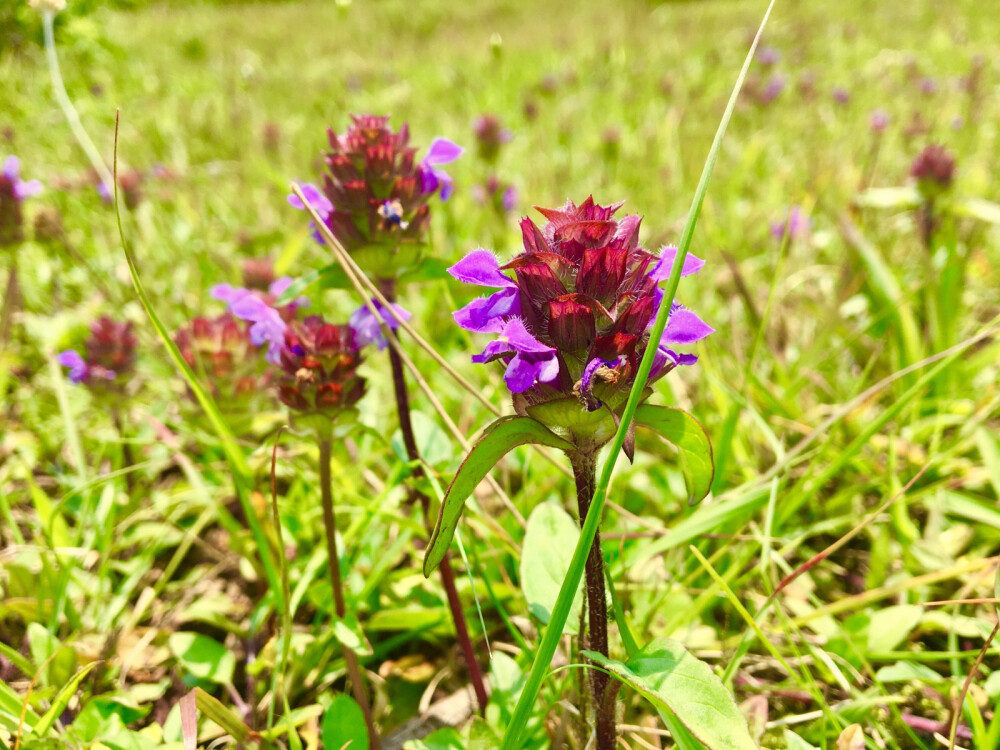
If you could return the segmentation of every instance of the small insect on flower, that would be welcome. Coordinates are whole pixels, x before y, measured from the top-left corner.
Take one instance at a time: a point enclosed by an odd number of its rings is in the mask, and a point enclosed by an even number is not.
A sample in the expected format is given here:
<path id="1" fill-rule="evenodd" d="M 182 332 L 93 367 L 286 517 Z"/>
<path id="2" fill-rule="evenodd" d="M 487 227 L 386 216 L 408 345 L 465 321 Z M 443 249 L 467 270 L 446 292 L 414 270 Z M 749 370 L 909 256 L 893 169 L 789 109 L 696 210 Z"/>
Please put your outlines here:
<path id="1" fill-rule="evenodd" d="M 397 226 L 404 230 L 409 227 L 409 222 L 403 219 L 403 208 L 400 200 L 384 200 L 378 209 L 378 214 L 383 220 L 386 227 L 393 226 Z"/>

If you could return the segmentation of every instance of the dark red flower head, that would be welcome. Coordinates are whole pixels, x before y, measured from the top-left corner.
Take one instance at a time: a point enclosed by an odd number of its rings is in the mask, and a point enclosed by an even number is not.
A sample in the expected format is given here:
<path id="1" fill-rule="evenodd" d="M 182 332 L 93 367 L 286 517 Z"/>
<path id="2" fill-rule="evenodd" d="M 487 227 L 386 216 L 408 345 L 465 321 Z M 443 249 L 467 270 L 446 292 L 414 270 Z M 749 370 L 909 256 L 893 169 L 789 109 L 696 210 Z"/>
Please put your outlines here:
<path id="1" fill-rule="evenodd" d="M 933 144 L 928 146 L 917 156 L 911 168 L 911 176 L 917 180 L 918 186 L 925 195 L 939 193 L 950 187 L 953 181 L 956 167 L 955 160 L 945 147 L 939 144 Z"/>
<path id="2" fill-rule="evenodd" d="M 657 283 L 668 277 L 677 248 L 664 248 L 658 256 L 639 246 L 640 217 L 633 215 L 617 220 L 613 217 L 622 204 L 600 206 L 590 197 L 578 206 L 570 201 L 562 209 L 536 209 L 549 221 L 541 228 L 527 217 L 521 223 L 524 251 L 502 266 L 490 252 L 477 249 L 448 271 L 462 282 L 502 288 L 489 297 L 475 300 L 454 314 L 457 323 L 468 330 L 500 334 L 474 362 L 500 360 L 506 364 L 505 380 L 519 403 L 534 405 L 558 399 L 574 398 L 590 412 L 607 402 L 614 409 L 631 387 L 639 361 L 649 342 L 648 330 L 664 297 Z M 677 305 L 657 349 L 653 378 L 680 364 L 692 364 L 696 357 L 674 353 L 669 345 L 694 343 L 713 331 L 693 312 Z M 690 254 L 684 263 L 683 276 L 699 271 L 704 262 Z"/>
<path id="3" fill-rule="evenodd" d="M 354 406 L 365 393 L 365 381 L 355 372 L 362 360 L 351 326 L 326 323 L 321 316 L 313 315 L 300 322 L 294 321 L 286 328 L 280 356 L 280 366 L 284 374 L 279 386 L 280 400 L 295 411 L 311 415 L 321 415 L 333 418 L 340 412 Z"/>
<path id="4" fill-rule="evenodd" d="M 364 259 L 364 266 L 372 273 L 383 278 L 394 278 L 399 270 L 395 257 L 401 245 L 414 245 L 424 243 L 430 219 L 429 198 L 439 192 L 442 200 L 447 200 L 452 190 L 451 177 L 439 167 L 456 159 L 462 152 L 461 148 L 447 139 L 435 138 L 422 161 L 416 159 L 417 149 L 409 145 L 409 130 L 405 122 L 398 132 L 390 127 L 386 116 L 352 116 L 352 124 L 343 135 L 328 129 L 329 150 L 324 158 L 327 169 L 321 188 L 307 184 L 302 186 L 307 199 L 342 245 L 351 253 L 374 248 L 382 252 Z M 294 207 L 305 208 L 296 195 L 288 198 Z"/>
<path id="5" fill-rule="evenodd" d="M 180 328 L 173 337 L 186 362 L 195 372 L 204 374 L 214 397 L 224 403 L 231 403 L 245 396 L 262 391 L 270 383 L 270 370 L 260 356 L 248 333 L 248 325 L 228 313 L 212 318 L 198 316 Z"/>

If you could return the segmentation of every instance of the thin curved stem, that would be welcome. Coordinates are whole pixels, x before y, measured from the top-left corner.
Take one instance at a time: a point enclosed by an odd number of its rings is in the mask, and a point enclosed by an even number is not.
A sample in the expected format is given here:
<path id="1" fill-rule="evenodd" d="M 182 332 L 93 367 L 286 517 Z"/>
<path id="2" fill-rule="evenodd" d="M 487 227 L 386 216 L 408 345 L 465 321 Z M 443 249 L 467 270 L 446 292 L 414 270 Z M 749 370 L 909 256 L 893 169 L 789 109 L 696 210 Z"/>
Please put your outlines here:
<path id="1" fill-rule="evenodd" d="M 101 180 L 110 190 L 114 184 L 112 173 L 104 162 L 99 152 L 83 126 L 78 113 L 68 95 L 62 78 L 55 46 L 54 31 L 54 13 L 46 10 L 43 14 L 43 27 L 47 62 L 56 98 L 76 139 L 85 152 L 92 165 L 97 172 Z"/>
<path id="2" fill-rule="evenodd" d="M 485 711 L 488 698 L 482 673 L 473 647 L 464 613 L 455 583 L 454 573 L 450 563 L 450 558 L 446 555 L 440 567 L 442 583 L 445 589 L 458 641 L 468 668 L 470 678 L 480 710 Z M 400 427 L 408 460 L 417 463 L 413 473 L 419 478 L 423 476 L 424 472 L 414 434 L 402 358 L 396 347 L 391 347 L 389 353 L 395 397 Z M 425 521 L 430 524 L 430 499 L 423 493 L 413 490 L 421 505 Z M 380 285 L 388 303 L 394 299 L 394 283 L 390 280 L 381 280 Z"/>
<path id="3" fill-rule="evenodd" d="M 330 464 L 331 458 L 331 442 L 329 438 L 318 439 L 320 465 L 319 469 L 323 512 L 328 556 L 328 566 L 337 617 L 345 618 L 346 610 L 336 542 L 336 524 L 332 491 Z M 354 696 L 362 711 L 368 731 L 370 750 L 380 750 L 381 744 L 368 696 L 365 690 L 362 673 L 357 655 L 348 646 L 343 646 L 343 654 Z"/>

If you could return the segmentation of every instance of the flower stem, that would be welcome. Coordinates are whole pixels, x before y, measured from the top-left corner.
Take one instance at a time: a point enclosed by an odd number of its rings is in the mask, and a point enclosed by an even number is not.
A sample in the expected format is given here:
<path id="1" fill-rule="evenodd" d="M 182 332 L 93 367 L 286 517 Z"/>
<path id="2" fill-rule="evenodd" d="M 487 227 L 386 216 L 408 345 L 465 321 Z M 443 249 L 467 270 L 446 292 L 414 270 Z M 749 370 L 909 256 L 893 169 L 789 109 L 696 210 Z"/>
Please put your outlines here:
<path id="1" fill-rule="evenodd" d="M 608 657 L 608 624 L 604 572 L 604 561 L 600 546 L 600 533 L 598 529 L 592 543 L 586 563 L 587 604 L 589 619 L 588 637 L 590 649 Z M 609 693 L 609 675 L 598 669 L 591 669 L 589 673 L 595 713 L 597 750 L 614 750 L 616 743 L 615 710 L 615 691 Z M 575 480 L 580 521 L 582 525 L 590 507 L 596 482 L 596 453 L 580 451 L 570 455 Z"/>
<path id="2" fill-rule="evenodd" d="M 320 438 L 318 442 L 320 457 L 320 478 L 322 503 L 328 555 L 328 565 L 337 617 L 344 618 L 346 611 L 336 541 L 336 522 L 334 512 L 330 466 L 331 456 L 331 442 L 329 438 Z M 363 713 L 368 732 L 370 750 L 380 750 L 381 745 L 368 696 L 365 690 L 362 674 L 357 656 L 349 647 L 343 645 L 343 653 L 354 696 Z"/>
<path id="3" fill-rule="evenodd" d="M 476 657 L 455 583 L 454 573 L 450 563 L 450 558 L 446 555 L 440 566 L 442 582 L 445 589 L 457 638 L 469 671 L 469 675 L 480 711 L 485 711 L 488 697 L 482 673 Z M 412 462 L 419 461 L 420 457 L 414 436 L 403 362 L 395 348 L 390 346 L 389 353 L 399 423 L 408 460 Z M 413 493 L 420 501 L 425 521 L 430 526 L 430 500 L 424 493 L 413 489 Z M 391 303 L 395 301 L 395 283 L 391 280 L 380 280 L 379 285 L 384 296 Z M 414 470 L 414 474 L 418 479 L 425 474 L 419 463 Z"/>
<path id="4" fill-rule="evenodd" d="M 12 337 L 13 325 L 13 318 L 16 308 L 19 293 L 18 272 L 16 258 L 12 252 L 6 288 L 0 311 L 0 340 L 5 344 L 9 343 Z"/>

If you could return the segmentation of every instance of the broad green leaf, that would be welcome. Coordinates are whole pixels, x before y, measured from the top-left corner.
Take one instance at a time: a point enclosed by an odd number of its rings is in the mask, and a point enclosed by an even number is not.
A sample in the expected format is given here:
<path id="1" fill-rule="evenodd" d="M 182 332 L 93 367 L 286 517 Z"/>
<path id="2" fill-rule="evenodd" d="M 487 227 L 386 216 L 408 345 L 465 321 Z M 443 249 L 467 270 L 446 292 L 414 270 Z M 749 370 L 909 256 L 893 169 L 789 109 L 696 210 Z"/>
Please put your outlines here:
<path id="1" fill-rule="evenodd" d="M 566 511 L 554 502 L 547 502 L 536 506 L 529 516 L 522 546 L 522 555 L 520 565 L 520 582 L 530 612 L 543 623 L 548 623 L 551 610 L 558 596 L 562 582 L 565 578 L 579 534 L 579 525 Z M 565 632 L 576 634 L 580 614 L 583 604 L 583 586 L 581 581 L 575 596 Z"/>
<path id="2" fill-rule="evenodd" d="M 168 640 L 169 649 L 188 672 L 196 678 L 222 684 L 231 683 L 235 666 L 235 656 L 224 646 L 208 636 L 192 632 L 182 631 L 171 634 Z"/>
<path id="3" fill-rule="evenodd" d="M 460 467 L 446 493 L 425 556 L 423 570 L 425 576 L 429 576 L 438 566 L 444 558 L 452 540 L 466 500 L 496 463 L 514 447 L 530 443 L 571 451 L 573 445 L 553 433 L 545 426 L 529 417 L 510 416 L 501 418 L 492 423 L 472 448 Z"/>
<path id="4" fill-rule="evenodd" d="M 56 685 L 69 681 L 77 668 L 77 661 L 75 652 L 72 648 L 61 643 L 58 638 L 44 626 L 37 622 L 30 622 L 27 627 L 26 633 L 33 662 L 39 669 L 39 683 L 43 685 Z"/>
<path id="5" fill-rule="evenodd" d="M 643 404 L 636 409 L 635 416 L 636 425 L 654 430 L 679 450 L 682 468 L 692 501 L 700 501 L 709 493 L 714 475 L 714 465 L 712 447 L 707 433 L 695 418 L 683 410 L 671 407 Z"/>
<path id="6" fill-rule="evenodd" d="M 367 729 L 362 711 L 354 699 L 345 694 L 337 694 L 324 713 L 321 728 L 322 746 L 329 750 L 367 750 L 369 741 Z"/>
<path id="7" fill-rule="evenodd" d="M 885 652 L 894 650 L 909 634 L 918 623 L 923 615 L 923 607 L 916 605 L 894 605 L 877 610 L 872 613 L 868 627 L 868 651 L 873 652 Z"/>
<path id="8" fill-rule="evenodd" d="M 99 663 L 94 661 L 78 670 L 71 680 L 62 687 L 50 707 L 42 716 L 34 728 L 34 732 L 41 737 L 45 736 L 65 710 L 70 701 L 76 693 L 81 682 Z"/>
<path id="9" fill-rule="evenodd" d="M 624 663 L 609 659 L 598 653 L 587 651 L 582 653 L 617 676 L 622 682 L 636 690 L 658 708 L 670 710 L 708 750 L 757 750 L 757 746 L 750 734 L 747 723 L 732 696 L 709 666 L 692 655 L 679 642 L 668 639 L 656 639 L 645 646 L 636 657 Z"/>

